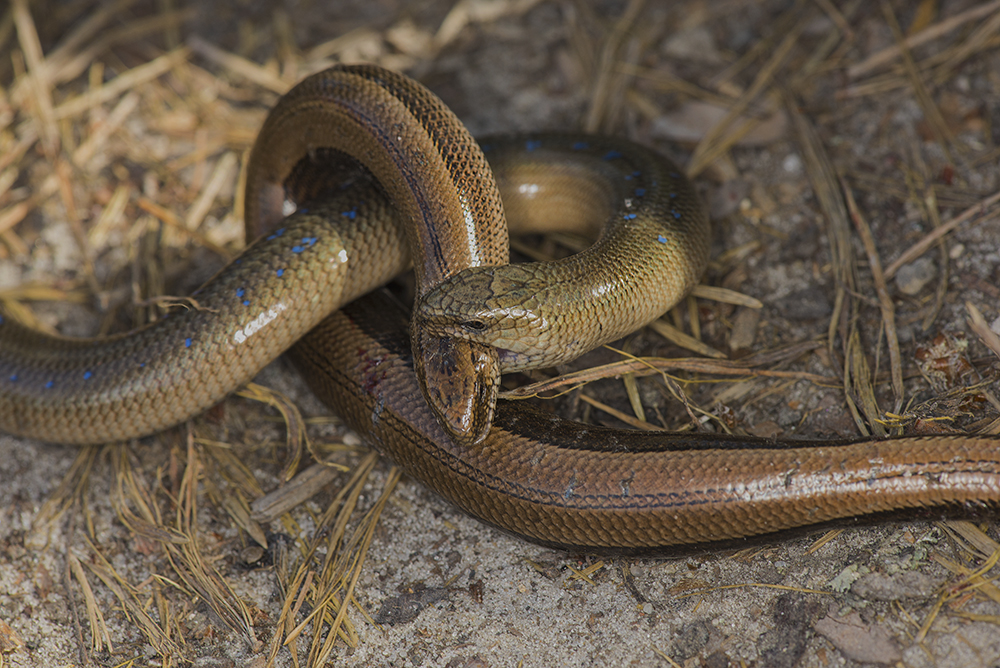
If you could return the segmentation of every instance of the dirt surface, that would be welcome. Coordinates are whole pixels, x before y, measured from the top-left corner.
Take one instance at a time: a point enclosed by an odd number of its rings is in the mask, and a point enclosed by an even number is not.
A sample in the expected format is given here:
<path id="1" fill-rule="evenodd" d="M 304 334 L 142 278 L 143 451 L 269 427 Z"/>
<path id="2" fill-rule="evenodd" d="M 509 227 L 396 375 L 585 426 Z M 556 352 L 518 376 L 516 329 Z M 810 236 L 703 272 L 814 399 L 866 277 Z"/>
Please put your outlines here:
<path id="1" fill-rule="evenodd" d="M 534 1 L 269 3 L 81 2 L 14 2 L 0 17 L 0 300 L 29 302 L 40 324 L 75 336 L 129 327 L 136 304 L 158 294 L 185 294 L 225 263 L 220 255 L 241 246 L 237 177 L 260 121 L 283 87 L 334 60 L 378 62 L 416 77 L 444 99 L 475 133 L 574 128 L 625 135 L 689 164 L 713 214 L 714 261 L 704 281 L 759 299 L 761 310 L 703 300 L 669 318 L 690 333 L 694 313 L 703 342 L 733 358 L 807 340 L 821 345 L 781 368 L 801 375 L 683 384 L 692 402 L 739 431 L 778 437 L 857 437 L 882 421 L 908 430 L 993 428 L 996 358 L 967 324 L 967 303 L 997 319 L 1000 221 L 988 205 L 897 272 L 891 263 L 935 228 L 1000 191 L 1000 2 L 867 3 Z M 600 558 L 540 548 L 476 523 L 405 476 L 387 501 L 354 591 L 350 643 L 333 647 L 331 663 L 370 666 L 848 666 L 875 664 L 910 666 L 1000 666 L 1000 591 L 990 581 L 997 534 L 994 524 L 942 524 L 935 513 L 719 551 L 660 559 Z M 285 596 L 280 555 L 299 552 L 346 475 L 282 518 L 264 525 L 269 549 L 260 552 L 219 500 L 242 493 L 220 455 L 205 454 L 222 441 L 267 492 L 279 486 L 286 453 L 277 414 L 245 399 L 231 399 L 190 425 L 119 448 L 95 451 L 84 490 L 58 492 L 79 451 L 0 435 L 0 666 L 132 665 L 265 666 Z M 151 491 L 164 518 L 177 516 L 183 479 L 198 481 L 193 528 L 205 559 L 247 610 L 254 635 L 238 631 L 173 571 L 159 537 L 134 533 L 113 501 L 126 464 Z M 653 375 L 637 382 L 647 421 L 674 429 L 692 427 L 689 414 Z M 876 272 L 853 221 L 838 229 L 821 193 L 853 194 L 882 266 Z M 306 416 L 326 414 L 281 361 L 258 380 L 296 399 Z M 894 311 L 904 395 L 894 396 L 878 274 L 891 268 L 884 292 Z M 850 386 L 860 417 L 853 418 L 843 387 L 844 359 L 854 349 L 853 376 L 867 364 L 876 380 L 867 410 L 863 390 Z M 635 355 L 692 356 L 648 329 L 620 344 Z M 585 403 L 578 391 L 553 403 L 572 418 L 619 426 L 616 418 Z M 633 412 L 620 380 L 604 380 L 582 392 L 632 416 Z M 311 628 L 276 654 L 274 666 L 307 665 Z M 378 498 L 391 466 L 380 461 L 358 499 L 359 515 Z M 329 424 L 309 427 L 315 442 L 332 443 L 340 431 Z M 604 349 L 578 363 L 587 366 L 620 359 Z M 893 22 L 914 44 L 901 57 Z M 51 498 L 70 499 L 62 515 L 42 506 Z M 143 613 L 162 630 L 158 646 L 143 625 Z M 147 63 L 166 63 L 154 77 L 134 74 Z M 95 92 L 108 94 L 77 109 L 68 104 Z M 817 151 L 844 181 L 817 168 Z M 185 468 L 198 452 L 205 470 Z M 353 465 L 364 455 L 352 451 L 341 458 Z"/>

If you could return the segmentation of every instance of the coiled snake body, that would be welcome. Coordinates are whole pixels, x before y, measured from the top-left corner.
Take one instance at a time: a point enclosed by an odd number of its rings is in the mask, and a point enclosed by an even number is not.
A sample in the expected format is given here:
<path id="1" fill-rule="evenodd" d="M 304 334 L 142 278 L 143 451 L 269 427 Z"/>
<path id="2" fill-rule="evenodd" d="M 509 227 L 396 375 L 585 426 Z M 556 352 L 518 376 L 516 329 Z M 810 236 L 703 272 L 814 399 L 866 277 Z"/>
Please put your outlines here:
<path id="1" fill-rule="evenodd" d="M 499 401 L 496 412 L 455 427 L 475 434 L 478 444 L 453 440 L 420 392 L 404 312 L 383 292 L 353 301 L 408 268 L 413 244 L 421 298 L 418 319 L 434 334 L 418 341 L 420 361 L 438 378 L 467 356 L 486 373 L 560 360 L 550 349 L 574 352 L 616 337 L 656 316 L 689 288 L 702 269 L 708 240 L 694 192 L 684 178 L 638 147 L 609 148 L 608 139 L 527 137 L 502 143 L 489 152 L 511 221 L 532 225 L 569 216 L 619 218 L 591 252 L 553 268 L 498 268 L 506 263 L 506 235 L 493 236 L 501 210 L 492 179 L 475 177 L 487 164 L 458 121 L 427 91 L 404 77 L 370 67 L 342 67 L 313 76 L 282 99 L 262 132 L 249 167 L 247 217 L 251 231 L 279 219 L 290 173 L 311 167 L 301 159 L 345 151 L 361 162 L 381 183 L 359 170 L 329 170 L 353 186 L 289 216 L 196 294 L 200 309 L 176 312 L 142 330 L 104 339 L 74 340 L 40 335 L 0 314 L 0 431 L 62 443 L 96 443 L 137 437 L 176 424 L 216 403 L 288 347 L 309 385 L 373 446 L 468 514 L 530 540 L 567 549 L 650 550 L 757 535 L 875 512 L 1000 500 L 1000 441 L 991 437 L 937 436 L 871 441 L 783 442 L 702 434 L 686 435 L 615 430 L 567 422 L 521 404 Z M 496 292 L 471 312 L 449 287 L 468 278 L 469 295 L 485 287 Z M 548 293 L 522 277 L 555 270 L 568 291 Z M 549 326 L 511 337 L 508 317 L 526 314 Z M 498 286 L 521 284 L 521 302 L 508 304 Z M 463 330 L 469 342 L 434 347 Z M 476 338 L 488 328 L 495 349 Z M 447 412 L 448 394 L 431 398 Z M 538 332 L 551 331 L 556 343 L 550 347 Z M 446 316 L 453 305 L 463 314 L 456 322 Z"/>

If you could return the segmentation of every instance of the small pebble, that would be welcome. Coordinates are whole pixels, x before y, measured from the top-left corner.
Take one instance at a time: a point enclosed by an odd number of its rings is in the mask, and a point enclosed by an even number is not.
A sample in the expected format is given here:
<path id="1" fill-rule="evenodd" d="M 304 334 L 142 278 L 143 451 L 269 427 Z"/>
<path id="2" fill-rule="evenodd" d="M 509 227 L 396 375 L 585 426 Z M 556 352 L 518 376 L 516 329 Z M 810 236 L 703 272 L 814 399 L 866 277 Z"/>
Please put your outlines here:
<path id="1" fill-rule="evenodd" d="M 900 268 L 896 275 L 895 280 L 898 289 L 904 294 L 912 296 L 921 292 L 926 285 L 936 277 L 936 266 L 933 260 L 927 257 L 922 257 Z"/>
<path id="2" fill-rule="evenodd" d="M 246 548 L 240 552 L 240 559 L 246 564 L 254 564 L 260 561 L 263 557 L 265 553 L 265 550 L 259 546 L 254 545 Z"/>
<path id="3" fill-rule="evenodd" d="M 790 174 L 800 174 L 803 166 L 801 157 L 796 153 L 792 153 L 785 157 L 782 162 L 782 166 L 785 171 Z"/>

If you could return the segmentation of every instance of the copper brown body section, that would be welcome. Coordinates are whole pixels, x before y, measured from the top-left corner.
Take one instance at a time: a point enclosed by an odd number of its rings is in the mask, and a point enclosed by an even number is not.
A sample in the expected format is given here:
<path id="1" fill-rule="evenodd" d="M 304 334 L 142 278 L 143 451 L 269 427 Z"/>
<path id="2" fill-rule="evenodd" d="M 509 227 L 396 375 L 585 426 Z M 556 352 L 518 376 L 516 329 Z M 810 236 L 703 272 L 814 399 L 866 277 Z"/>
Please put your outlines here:
<path id="1" fill-rule="evenodd" d="M 761 439 L 614 430 L 570 422 L 526 407 L 522 402 L 500 402 L 490 436 L 476 448 L 459 447 L 445 438 L 426 405 L 419 400 L 405 334 L 405 316 L 384 292 L 369 296 L 326 319 L 293 349 L 292 356 L 314 390 L 381 452 L 438 493 L 473 516 L 538 543 L 573 549 L 644 551 L 760 535 L 872 513 L 968 503 L 995 504 L 1000 498 L 1000 439 L 993 437 L 919 437 L 877 441 L 777 442 Z"/>

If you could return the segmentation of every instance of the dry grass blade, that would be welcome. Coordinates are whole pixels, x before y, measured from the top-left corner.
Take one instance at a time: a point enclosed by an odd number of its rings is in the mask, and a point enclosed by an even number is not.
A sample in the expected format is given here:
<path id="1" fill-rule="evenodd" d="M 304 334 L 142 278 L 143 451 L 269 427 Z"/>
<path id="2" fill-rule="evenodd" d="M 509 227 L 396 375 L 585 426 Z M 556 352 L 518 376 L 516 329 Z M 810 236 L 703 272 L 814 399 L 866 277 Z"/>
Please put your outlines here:
<path id="1" fill-rule="evenodd" d="M 308 618 L 296 625 L 296 614 L 305 601 L 312 601 L 314 614 L 318 604 L 313 583 L 316 578 L 314 556 L 324 541 L 317 533 L 305 548 L 291 585 L 285 588 L 284 604 L 276 625 L 277 632 L 272 639 L 267 664 L 271 666 L 281 647 L 287 645 L 293 652 L 298 637 L 307 626 Z M 317 522 L 317 526 L 330 527 L 326 541 L 328 545 L 327 560 L 335 558 L 343 541 L 349 517 L 353 513 L 359 493 L 370 475 L 378 459 L 374 453 L 369 453 L 356 466 L 348 482 L 343 485 L 322 516 Z"/>
<path id="2" fill-rule="evenodd" d="M 696 338 L 685 333 L 661 319 L 649 323 L 648 327 L 652 329 L 667 340 L 677 346 L 707 357 L 715 359 L 726 359 L 726 354 L 707 345 Z"/>
<path id="3" fill-rule="evenodd" d="M 105 120 L 72 154 L 73 163 L 78 167 L 84 167 L 94 156 L 114 133 L 123 125 L 126 120 L 139 106 L 140 96 L 133 91 L 125 95 L 119 102 Z"/>
<path id="4" fill-rule="evenodd" d="M 564 584 L 565 586 L 574 581 L 582 581 L 593 586 L 597 585 L 590 576 L 604 568 L 606 564 L 602 559 L 587 567 L 579 570 L 567 564 L 567 568 L 571 571 L 571 574 Z"/>
<path id="5" fill-rule="evenodd" d="M 541 0 L 503 0 L 491 2 L 478 2 L 474 0 L 459 0 L 452 7 L 441 23 L 434 37 L 435 54 L 456 39 L 461 31 L 469 24 L 492 22 L 504 17 L 520 15 L 528 11 L 541 2 Z"/>
<path id="6" fill-rule="evenodd" d="M 245 488 L 239 485 L 231 486 L 224 494 L 217 484 L 218 471 L 212 470 L 207 470 L 202 479 L 202 483 L 204 490 L 212 504 L 216 507 L 222 508 L 230 517 L 237 527 L 244 531 L 261 547 L 267 549 L 268 543 L 265 532 L 261 526 L 251 517 L 251 512 L 247 496 L 258 496 L 253 489 L 259 489 L 259 485 L 252 485 L 249 494 Z M 211 448 L 216 450 L 221 448 Z"/>
<path id="7" fill-rule="evenodd" d="M 0 668 L 3 668 L 6 654 L 14 652 L 25 647 L 25 643 L 18 633 L 5 621 L 0 618 Z"/>
<path id="8" fill-rule="evenodd" d="M 247 623 L 241 624 L 239 611 L 242 605 L 227 585 L 215 571 L 207 569 L 190 526 L 169 527 L 162 523 L 157 506 L 145 484 L 138 478 L 129 462 L 125 448 L 119 448 L 115 460 L 116 486 L 111 500 L 120 520 L 132 532 L 160 543 L 176 573 L 186 585 L 182 590 L 188 597 L 195 591 L 229 625 L 246 634 Z M 159 597 L 160 623 L 156 623 L 146 611 L 146 605 L 135 588 L 128 584 L 100 554 L 95 546 L 90 545 L 101 560 L 96 564 L 88 564 L 89 568 L 113 591 L 150 645 L 168 662 L 171 658 L 184 660 L 184 651 L 171 637 L 170 628 L 179 626 L 173 619 L 169 604 L 163 597 Z M 197 465 L 188 467 L 185 478 L 188 482 L 188 474 L 199 469 Z M 183 504 L 179 504 L 178 513 L 184 517 Z M 181 500 L 192 498 L 182 494 Z M 252 630 L 249 635 L 253 643 Z"/>
<path id="9" fill-rule="evenodd" d="M 709 593 L 734 589 L 750 588 L 754 587 L 765 588 L 802 593 L 826 595 L 831 595 L 833 592 L 807 588 L 765 583 L 744 583 L 705 588 L 692 591 L 675 597 L 679 599 L 689 598 L 695 596 L 700 596 Z"/>
<path id="10" fill-rule="evenodd" d="M 187 450 L 187 461 L 177 501 L 174 530 L 189 539 L 184 544 L 165 543 L 167 557 L 173 569 L 187 586 L 198 594 L 205 602 L 229 627 L 243 635 L 252 646 L 258 644 L 249 611 L 224 578 L 208 564 L 201 550 L 200 542 L 197 538 L 197 508 L 198 482 L 201 475 L 201 460 L 191 438 Z"/>
<path id="11" fill-rule="evenodd" d="M 947 533 L 963 548 L 974 553 L 981 559 L 988 559 L 1000 550 L 1000 544 L 991 538 L 978 526 L 966 520 L 950 520 L 936 523 L 938 527 Z"/>
<path id="12" fill-rule="evenodd" d="M 679 664 L 667 654 L 660 649 L 654 645 L 655 646 L 651 646 L 652 651 L 656 654 L 661 658 L 668 662 L 668 665 L 672 668 L 682 668 L 681 664 Z"/>
<path id="13" fill-rule="evenodd" d="M 997 48 L 997 33 L 1000 29 L 1000 8 L 994 8 L 993 15 L 979 25 L 965 40 L 943 54 L 946 58 L 944 62 L 936 68 L 933 77 L 933 81 L 939 84 L 947 80 L 955 70 L 974 54 L 980 51 L 991 50 Z"/>
<path id="14" fill-rule="evenodd" d="M 272 91 L 279 94 L 283 94 L 291 88 L 291 84 L 277 76 L 267 69 L 239 56 L 229 53 L 198 37 L 192 37 L 189 42 L 190 49 L 208 60 L 233 73 Z"/>
<path id="15" fill-rule="evenodd" d="M 829 241 L 836 293 L 834 309 L 828 329 L 828 347 L 832 356 L 836 332 L 841 322 L 849 294 L 856 292 L 856 280 L 854 256 L 851 244 L 849 216 L 838 184 L 839 180 L 815 128 L 800 112 L 798 106 L 790 95 L 786 95 L 785 108 L 793 122 L 799 147 L 805 161 L 806 171 L 824 217 L 826 235 Z M 847 339 L 845 335 L 843 342 L 846 348 Z"/>
<path id="16" fill-rule="evenodd" d="M 739 132 L 726 134 L 736 120 L 742 117 L 750 106 L 773 81 L 773 77 L 795 45 L 805 25 L 805 20 L 799 20 L 774 51 L 758 73 L 750 87 L 731 107 L 725 116 L 701 140 L 693 153 L 686 171 L 688 176 L 694 178 L 716 159 L 731 148 L 742 136 Z M 750 128 L 743 126 L 742 133 L 748 132 Z"/>
<path id="17" fill-rule="evenodd" d="M 630 373 L 642 376 L 678 371 L 729 376 L 764 376 L 805 380 L 826 386 L 838 384 L 836 379 L 803 372 L 788 371 L 760 368 L 765 365 L 781 365 L 823 345 L 815 342 L 806 342 L 738 360 L 708 360 L 697 358 L 684 358 L 672 359 L 643 357 L 590 368 L 534 383 L 500 393 L 504 399 L 520 399 L 539 396 L 547 392 L 564 392 L 601 379 L 616 378 Z"/>
<path id="18" fill-rule="evenodd" d="M 806 170 L 823 213 L 827 237 L 830 243 L 831 261 L 836 289 L 833 313 L 829 322 L 827 348 L 835 360 L 835 342 L 837 333 L 841 336 L 843 355 L 843 385 L 845 401 L 860 432 L 869 436 L 869 426 L 876 436 L 884 436 L 885 430 L 880 421 L 882 416 L 875 399 L 872 375 L 857 327 L 857 305 L 852 296 L 858 293 L 857 265 L 851 241 L 849 215 L 838 177 L 814 127 L 800 112 L 790 96 L 786 96 L 786 110 L 793 121 L 800 149 L 805 160 Z"/>
<path id="19" fill-rule="evenodd" d="M 637 429 L 648 431 L 666 431 L 665 428 L 647 422 L 643 419 L 629 415 L 591 397 L 581 394 L 580 399 L 586 403 Z"/>
<path id="20" fill-rule="evenodd" d="M 286 426 L 286 443 L 288 450 L 288 459 L 280 477 L 286 481 L 291 479 L 300 463 L 304 448 L 309 450 L 317 460 L 323 461 L 314 451 L 306 430 L 306 425 L 297 406 L 286 396 L 269 388 L 250 382 L 246 387 L 238 391 L 236 395 L 270 405 L 280 412 Z"/>
<path id="21" fill-rule="evenodd" d="M 190 237 L 207 249 L 212 251 L 220 257 L 227 261 L 231 260 L 233 256 L 228 250 L 216 244 L 204 234 L 197 230 L 188 228 L 173 211 L 159 205 L 145 197 L 140 197 L 137 203 L 138 207 L 154 216 L 162 222 Z"/>
<path id="22" fill-rule="evenodd" d="M 158 654 L 168 662 L 172 659 L 183 661 L 187 660 L 181 647 L 171 639 L 167 630 L 171 625 L 169 608 L 158 624 L 147 611 L 145 602 L 137 589 L 124 580 L 94 545 L 88 541 L 97 561 L 87 562 L 87 566 L 118 599 L 126 615 Z"/>
<path id="23" fill-rule="evenodd" d="M 902 365 L 895 319 L 895 306 L 886 284 L 881 262 L 870 227 L 859 210 L 849 187 L 842 178 L 841 184 L 848 211 L 864 246 L 880 306 L 884 333 L 889 352 L 894 403 L 893 412 L 898 412 L 903 405 L 904 393 L 902 373 Z"/>
<path id="24" fill-rule="evenodd" d="M 38 531 L 44 526 L 53 524 L 68 510 L 74 505 L 82 502 L 84 493 L 89 483 L 89 477 L 101 448 L 96 446 L 81 448 L 69 469 L 64 475 L 56 489 L 51 492 L 33 521 L 33 530 Z"/>
<path id="25" fill-rule="evenodd" d="M 237 173 L 237 157 L 235 153 L 227 150 L 218 161 L 211 176 L 189 210 L 183 225 L 189 230 L 195 230 L 199 228 L 212 207 L 215 203 L 216 199 L 226 186 L 232 185 Z"/>
<path id="26" fill-rule="evenodd" d="M 996 208 L 1000 201 L 1000 191 L 996 192 L 936 228 L 923 237 L 919 242 L 911 246 L 889 265 L 885 272 L 885 278 L 891 278 L 904 265 L 909 263 L 916 259 L 937 243 L 939 239 L 970 219 L 976 218 L 971 225 L 976 225 L 996 217 L 1000 211 Z"/>
<path id="27" fill-rule="evenodd" d="M 690 296 L 706 299 L 717 302 L 750 308 L 759 309 L 763 308 L 763 304 L 760 300 L 745 294 L 726 288 L 700 284 L 691 289 Z"/>
<path id="28" fill-rule="evenodd" d="M 84 599 L 84 604 L 92 637 L 91 646 L 94 652 L 102 652 L 106 648 L 108 652 L 113 652 L 114 648 L 104 618 L 85 573 L 79 561 L 71 551 L 66 552 L 68 570 L 78 584 Z"/>
<path id="29" fill-rule="evenodd" d="M 880 438 L 886 435 L 882 412 L 879 407 L 874 392 L 874 378 L 868 360 L 866 347 L 862 344 L 859 331 L 852 325 L 846 345 L 843 382 L 844 393 L 859 431 L 865 436 L 869 436 L 869 429 L 873 435 Z"/>
<path id="30" fill-rule="evenodd" d="M 806 554 L 813 554 L 819 551 L 824 546 L 828 544 L 844 533 L 844 529 L 835 529 L 826 532 L 818 539 L 806 550 Z"/>
<path id="31" fill-rule="evenodd" d="M 394 466 L 390 471 L 380 497 L 359 524 L 350 540 L 340 552 L 336 560 L 327 559 L 328 567 L 324 568 L 323 577 L 318 584 L 317 589 L 318 599 L 324 602 L 325 607 L 336 601 L 337 592 L 344 591 L 343 602 L 339 604 L 336 617 L 330 625 L 325 640 L 321 646 L 317 641 L 321 635 L 317 633 L 313 637 L 313 649 L 310 653 L 310 666 L 318 667 L 327 664 L 338 637 L 342 637 L 341 628 L 345 621 L 349 602 L 353 601 L 353 594 L 359 577 L 379 519 L 389 498 L 402 476 L 402 471 Z M 352 646 L 357 646 L 357 638 L 355 634 L 350 640 Z M 333 611 L 327 610 L 327 617 Z"/>
<path id="32" fill-rule="evenodd" d="M 614 116 L 614 104 L 620 105 L 626 86 L 631 77 L 621 75 L 616 64 L 620 48 L 645 4 L 645 0 L 630 0 L 624 12 L 602 46 L 588 110 L 583 125 L 585 131 L 592 133 L 607 125 Z"/>
<path id="33" fill-rule="evenodd" d="M 949 280 L 951 272 L 949 249 L 946 239 L 940 238 L 937 244 L 940 270 L 934 293 L 934 300 L 927 313 L 921 322 L 921 330 L 927 332 L 931 327 L 943 308 L 948 291 Z M 934 188 L 924 184 L 924 196 L 910 198 L 917 200 L 933 228 L 941 227 L 940 213 Z M 914 153 L 918 154 L 915 148 Z"/>
<path id="34" fill-rule="evenodd" d="M 913 85 L 913 73 L 918 73 L 920 77 L 935 85 L 943 85 L 953 79 L 958 68 L 975 54 L 994 49 L 1000 44 L 997 33 L 1000 29 L 1000 11 L 994 6 L 985 15 L 992 15 L 967 34 L 964 40 L 952 46 L 934 50 L 929 56 L 919 63 L 905 63 L 892 67 L 888 74 L 873 77 L 867 81 L 854 84 L 840 90 L 837 94 L 838 99 L 857 98 L 879 94 Z M 905 54 L 905 48 L 893 55 Z"/>
<path id="35" fill-rule="evenodd" d="M 333 467 L 323 464 L 315 464 L 300 472 L 286 484 L 254 501 L 251 505 L 252 513 L 251 517 L 256 521 L 264 523 L 272 521 L 306 501 L 335 480 L 341 473 L 344 467 Z"/>
<path id="36" fill-rule="evenodd" d="M 221 471 L 229 483 L 235 486 L 245 494 L 256 498 L 264 495 L 264 491 L 259 482 L 243 460 L 235 454 L 232 447 L 227 443 L 221 443 L 204 439 L 195 439 L 196 443 L 205 447 L 205 452 L 211 456 L 221 467 Z"/>
<path id="37" fill-rule="evenodd" d="M 953 161 L 951 154 L 951 147 L 955 143 L 955 139 L 936 104 L 931 97 L 908 48 L 906 48 L 904 36 L 889 2 L 883 0 L 881 6 L 887 23 L 892 30 L 895 39 L 900 48 L 900 53 L 910 83 L 939 145 L 948 157 L 949 161 Z"/>
<path id="38" fill-rule="evenodd" d="M 106 84 L 61 104 L 54 110 L 55 119 L 59 120 L 77 115 L 118 97 L 129 90 L 159 77 L 187 60 L 189 53 L 188 49 L 181 48 L 161 56 L 149 62 L 134 68 L 116 77 Z"/>
<path id="39" fill-rule="evenodd" d="M 966 308 L 969 314 L 969 323 L 970 329 L 979 336 L 982 342 L 995 354 L 1000 358 L 1000 337 L 989 326 L 986 322 L 981 312 L 970 302 L 966 302 Z"/>
<path id="40" fill-rule="evenodd" d="M 641 79 L 651 84 L 657 89 L 663 92 L 677 92 L 687 97 L 704 101 L 719 107 L 727 107 L 735 101 L 734 97 L 700 87 L 696 84 L 665 71 L 621 63 L 617 65 L 622 73 Z M 629 89 L 630 101 L 635 102 L 643 96 L 634 89 Z M 659 107 L 657 106 L 652 117 L 659 115 Z"/>
<path id="41" fill-rule="evenodd" d="M 51 86 L 47 76 L 41 44 L 26 0 L 14 0 L 12 5 L 13 17 L 17 30 L 18 37 L 30 74 L 29 83 L 35 103 L 35 108 L 40 117 L 37 119 L 45 150 L 48 155 L 53 156 L 59 145 L 59 135 L 51 92 Z"/>
<path id="42" fill-rule="evenodd" d="M 885 48 L 873 54 L 864 60 L 851 66 L 847 70 L 847 76 L 851 79 L 855 79 L 866 74 L 875 69 L 893 61 L 901 55 L 903 49 L 914 49 L 946 34 L 958 28 L 967 23 L 980 19 L 1000 10 L 1000 0 L 993 1 L 974 6 L 947 19 L 943 20 L 907 37 L 904 41 Z"/>
<path id="43" fill-rule="evenodd" d="M 379 517 L 401 475 L 394 467 L 387 479 L 380 497 L 359 523 L 350 539 L 345 539 L 349 519 L 356 509 L 359 496 L 378 460 L 376 453 L 368 453 L 356 467 L 349 481 L 344 485 L 317 522 L 317 526 L 330 527 L 328 535 L 317 532 L 306 548 L 295 574 L 286 590 L 281 614 L 276 625 L 279 630 L 272 641 L 268 661 L 270 666 L 282 645 L 294 650 L 295 643 L 308 626 L 313 625 L 312 639 L 308 666 L 322 666 L 327 661 L 338 637 L 351 646 L 356 646 L 357 636 L 346 616 L 349 602 L 353 600 L 353 592 Z M 313 608 L 306 617 L 296 624 L 295 615 L 307 600 Z M 317 574 L 314 557 L 325 543 L 327 548 L 326 556 Z"/>
<path id="44" fill-rule="evenodd" d="M 112 491 L 111 502 L 120 522 L 133 533 L 161 543 L 181 545 L 189 542 L 190 537 L 163 524 L 158 507 L 145 483 L 136 475 L 125 448 L 119 447 L 113 452 L 112 463 L 115 479 L 115 486 Z"/>
<path id="45" fill-rule="evenodd" d="M 627 374 L 621 377 L 631 406 L 634 414 L 639 421 L 646 423 L 647 419 L 640 395 L 636 376 L 633 374 Z"/>
<path id="46" fill-rule="evenodd" d="M 53 301 L 77 303 L 85 303 L 89 297 L 84 290 L 76 289 L 61 289 L 43 285 L 28 283 L 17 287 L 0 289 L 0 302 L 6 314 L 24 325 L 34 329 L 55 333 L 54 329 L 46 325 L 36 317 L 34 311 L 19 302 L 24 301 Z"/>
<path id="47" fill-rule="evenodd" d="M 993 543 L 993 550 L 978 569 L 971 569 L 937 553 L 932 555 L 934 561 L 956 574 L 962 576 L 962 580 L 942 591 L 924 621 L 915 637 L 915 642 L 921 642 L 925 639 L 938 615 L 946 603 L 963 595 L 969 590 L 973 590 L 996 602 L 1000 602 L 1000 588 L 992 584 L 985 576 L 1000 560 L 1000 545 Z M 939 526 L 955 538 L 963 538 L 970 535 L 970 526 L 963 526 L 959 523 L 940 523 Z M 964 540 L 958 540 L 959 545 L 963 544 Z M 972 538 L 976 543 L 978 539 Z"/>
<path id="48" fill-rule="evenodd" d="M 13 145 L 8 145 L 0 156 L 0 170 L 6 170 L 3 177 L 4 183 L 4 188 L 0 189 L 0 195 L 6 194 L 11 186 L 15 183 L 19 174 L 19 170 L 11 165 L 18 165 L 26 152 L 37 140 L 38 136 L 36 131 L 32 128 L 22 126 Z M 6 129 L 0 126 L 0 130 Z"/>
<path id="49" fill-rule="evenodd" d="M 37 197 L 33 197 L 26 201 L 15 204 L 0 212 L 0 234 L 5 242 L 8 246 L 26 254 L 28 248 L 10 230 L 23 220 L 34 207 L 37 201 Z"/>

